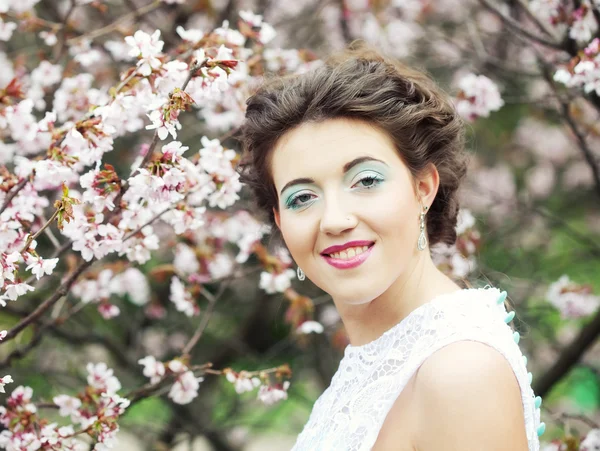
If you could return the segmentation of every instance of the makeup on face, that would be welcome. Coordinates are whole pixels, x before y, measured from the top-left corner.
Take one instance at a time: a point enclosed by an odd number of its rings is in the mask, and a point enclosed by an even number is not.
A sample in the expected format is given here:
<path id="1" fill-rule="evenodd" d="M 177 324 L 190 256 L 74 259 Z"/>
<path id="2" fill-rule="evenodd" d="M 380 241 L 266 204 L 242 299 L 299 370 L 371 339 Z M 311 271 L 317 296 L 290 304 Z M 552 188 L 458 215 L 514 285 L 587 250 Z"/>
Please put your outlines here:
<path id="1" fill-rule="evenodd" d="M 378 187 L 388 178 L 389 167 L 385 162 L 368 156 L 364 156 L 355 159 L 345 164 L 343 169 L 344 173 L 343 182 L 349 186 L 345 189 L 365 191 Z M 299 178 L 287 183 L 281 191 L 282 208 L 293 210 L 297 210 L 310 205 L 319 198 L 316 193 L 320 193 L 319 187 L 313 178 Z"/>

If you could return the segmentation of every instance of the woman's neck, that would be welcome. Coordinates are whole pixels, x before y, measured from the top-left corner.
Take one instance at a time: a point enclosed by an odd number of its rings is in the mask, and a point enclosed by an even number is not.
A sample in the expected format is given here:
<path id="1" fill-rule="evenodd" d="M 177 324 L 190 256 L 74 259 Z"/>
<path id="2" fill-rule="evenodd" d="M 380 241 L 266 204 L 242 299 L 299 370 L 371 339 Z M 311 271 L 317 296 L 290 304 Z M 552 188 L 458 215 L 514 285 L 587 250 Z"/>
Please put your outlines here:
<path id="1" fill-rule="evenodd" d="M 434 265 L 428 253 L 414 262 L 386 291 L 370 302 L 358 305 L 345 304 L 341 301 L 333 299 L 341 317 L 352 346 L 360 346 L 375 340 L 388 330 L 400 322 L 416 308 L 428 302 L 439 295 L 457 291 L 461 288 Z"/>

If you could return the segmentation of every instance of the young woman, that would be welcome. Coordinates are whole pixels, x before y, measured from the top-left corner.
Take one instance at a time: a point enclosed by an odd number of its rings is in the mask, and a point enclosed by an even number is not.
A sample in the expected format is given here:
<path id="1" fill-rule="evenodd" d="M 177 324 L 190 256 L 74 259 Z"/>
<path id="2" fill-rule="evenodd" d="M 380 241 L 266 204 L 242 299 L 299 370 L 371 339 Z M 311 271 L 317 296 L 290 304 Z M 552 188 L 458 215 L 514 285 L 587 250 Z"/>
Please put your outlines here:
<path id="1" fill-rule="evenodd" d="M 467 158 L 464 148 L 464 126 L 448 98 L 426 75 L 391 61 L 375 51 L 360 47 L 347 51 L 314 70 L 301 75 L 270 80 L 249 99 L 243 133 L 245 161 L 242 171 L 244 181 L 253 188 L 257 202 L 285 243 L 297 265 L 299 280 L 305 276 L 331 296 L 351 340 L 329 387 L 317 400 L 307 423 L 295 444 L 294 451 L 340 450 L 415 451 L 537 451 L 545 425 L 540 422 L 540 398 L 534 396 L 525 359 L 518 346 L 519 335 L 508 326 L 515 314 L 504 309 L 506 293 L 492 287 L 463 289 L 434 265 L 428 248 L 438 242 L 455 243 L 458 207 L 457 190 L 466 172 Z"/>

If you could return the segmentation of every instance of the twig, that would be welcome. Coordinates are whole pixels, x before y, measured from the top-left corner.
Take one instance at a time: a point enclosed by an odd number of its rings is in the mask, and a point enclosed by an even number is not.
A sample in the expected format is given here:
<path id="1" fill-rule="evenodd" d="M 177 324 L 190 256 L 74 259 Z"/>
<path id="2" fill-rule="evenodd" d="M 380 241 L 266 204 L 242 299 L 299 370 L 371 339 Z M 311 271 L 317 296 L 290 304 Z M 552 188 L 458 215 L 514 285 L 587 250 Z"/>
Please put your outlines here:
<path id="1" fill-rule="evenodd" d="M 5 200 L 1 208 L 0 209 L 0 214 L 3 213 L 8 206 L 12 200 L 28 182 L 28 177 L 24 177 L 7 195 Z"/>
<path id="2" fill-rule="evenodd" d="M 545 24 L 541 22 L 529 8 L 527 4 L 522 0 L 517 0 L 517 3 L 525 13 L 530 20 L 545 34 L 550 38 L 555 38 L 554 34 L 547 28 Z"/>
<path id="3" fill-rule="evenodd" d="M 161 2 L 157 0 L 140 8 L 136 11 L 130 13 L 123 16 L 112 23 L 106 26 L 75 38 L 72 38 L 66 41 L 67 45 L 74 45 L 86 39 L 92 40 L 113 31 L 123 23 L 140 16 L 140 15 L 148 13 L 162 5 Z"/>
<path id="4" fill-rule="evenodd" d="M 517 21 L 510 17 L 506 16 L 487 0 L 479 0 L 482 5 L 496 15 L 510 28 L 519 34 L 532 40 L 540 44 L 559 50 L 565 50 L 564 46 L 560 43 L 546 39 L 531 32 L 521 26 Z"/>
<path id="5" fill-rule="evenodd" d="M 2 369 L 10 367 L 11 362 L 15 359 L 24 357 L 27 353 L 40 344 L 43 337 L 42 330 L 44 329 L 38 329 L 32 338 L 25 346 L 15 349 L 6 356 L 0 363 L 0 368 Z"/>
<path id="6" fill-rule="evenodd" d="M 598 162 L 587 142 L 584 135 L 578 128 L 571 114 L 569 101 L 562 100 L 558 94 L 557 90 L 552 78 L 549 67 L 541 58 L 538 54 L 538 59 L 539 63 L 542 67 L 542 72 L 546 81 L 554 92 L 561 106 L 562 114 L 569 127 L 577 139 L 579 147 L 592 171 L 596 192 L 600 197 L 600 170 L 598 166 Z"/>
<path id="7" fill-rule="evenodd" d="M 50 241 L 51 241 L 52 245 L 57 249 L 61 248 L 61 246 L 60 242 L 56 237 L 50 228 L 45 229 L 45 233 Z"/>
<path id="8" fill-rule="evenodd" d="M 579 144 L 579 147 L 592 171 L 596 192 L 600 197 L 600 172 L 597 160 L 593 154 L 591 149 L 582 133 L 580 132 L 571 115 L 569 105 L 561 101 L 561 105 L 565 119 L 570 128 L 576 137 Z"/>
<path id="9" fill-rule="evenodd" d="M 38 306 L 34 311 L 12 328 L 8 332 L 2 343 L 4 343 L 13 338 L 21 331 L 30 324 L 38 319 L 43 313 L 54 305 L 61 297 L 66 295 L 79 276 L 81 274 L 93 263 L 93 259 L 82 263 L 62 284 L 55 293 Z"/>
<path id="10" fill-rule="evenodd" d="M 71 0 L 69 8 L 62 22 L 61 28 L 58 32 L 58 41 L 53 50 L 53 58 L 55 63 L 58 62 L 63 54 L 66 47 L 65 45 L 66 39 L 66 30 L 69 18 L 73 12 L 77 5 L 76 0 Z"/>
<path id="11" fill-rule="evenodd" d="M 116 87 L 115 91 L 115 95 L 119 93 L 127 84 L 130 81 L 137 75 L 138 75 L 137 69 L 134 69 L 120 84 Z"/>
<path id="12" fill-rule="evenodd" d="M 138 233 L 145 227 L 153 223 L 157 220 L 163 215 L 174 208 L 174 205 L 171 205 L 159 213 L 157 214 L 145 223 L 141 225 L 135 230 L 131 232 L 126 236 L 124 237 L 122 241 L 125 242 Z"/>
<path id="13" fill-rule="evenodd" d="M 566 412 L 558 412 L 554 413 L 549 408 L 544 409 L 556 420 L 563 423 L 563 419 L 571 419 L 580 421 L 584 423 L 588 426 L 594 429 L 600 428 L 600 424 L 599 424 L 591 419 L 586 417 L 585 415 L 575 414 L 570 414 Z"/>
<path id="14" fill-rule="evenodd" d="M 20 253 L 27 251 L 32 241 L 36 239 L 54 220 L 57 216 L 59 212 L 59 209 L 56 209 L 50 219 L 32 236 L 30 234 L 24 246 L 21 250 Z"/>
<path id="15" fill-rule="evenodd" d="M 223 283 L 220 285 L 218 293 L 214 296 L 203 287 L 201 291 L 205 298 L 207 298 L 209 302 L 208 307 L 205 309 L 204 314 L 193 336 L 185 346 L 182 351 L 182 355 L 189 355 L 191 351 L 200 339 L 204 331 L 207 326 L 217 301 L 222 295 L 230 282 L 228 283 Z"/>
<path id="16" fill-rule="evenodd" d="M 594 315 L 591 321 L 584 326 L 573 341 L 565 348 L 561 352 L 560 356 L 552 366 L 541 374 L 543 375 L 533 384 L 534 392 L 543 398 L 556 383 L 560 381 L 577 363 L 583 355 L 596 341 L 600 335 L 600 311 Z"/>
<path id="17" fill-rule="evenodd" d="M 38 306 L 35 310 L 11 329 L 8 332 L 3 341 L 4 343 L 13 338 L 21 331 L 33 322 L 37 321 L 45 311 L 52 307 L 61 297 L 66 296 L 77 279 L 83 272 L 93 264 L 94 258 L 88 261 L 84 261 L 80 265 L 62 284 L 55 293 Z M 108 223 L 121 209 L 121 200 L 128 188 L 128 184 L 126 182 L 121 185 L 120 193 L 115 197 L 115 209 L 109 214 L 107 214 L 103 223 Z M 139 167 L 145 166 L 151 157 L 154 150 L 158 142 L 158 134 L 156 130 L 152 142 Z M 197 70 L 203 65 L 204 61 L 201 65 L 196 64 L 190 71 L 186 80 L 183 85 L 182 89 L 183 91 Z"/>

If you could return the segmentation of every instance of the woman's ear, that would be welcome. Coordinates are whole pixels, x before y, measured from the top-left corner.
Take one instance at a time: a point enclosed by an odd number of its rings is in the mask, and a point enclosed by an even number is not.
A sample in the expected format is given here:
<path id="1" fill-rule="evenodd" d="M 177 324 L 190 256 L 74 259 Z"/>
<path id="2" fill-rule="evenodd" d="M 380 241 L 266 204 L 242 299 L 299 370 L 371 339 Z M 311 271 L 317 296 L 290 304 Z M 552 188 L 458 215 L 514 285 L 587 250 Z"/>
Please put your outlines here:
<path id="1" fill-rule="evenodd" d="M 273 210 L 274 218 L 275 222 L 278 228 L 281 229 L 280 224 L 280 216 L 278 210 L 274 207 L 273 206 Z"/>
<path id="2" fill-rule="evenodd" d="M 424 205 L 430 206 L 433 202 L 437 193 L 439 186 L 439 174 L 434 164 L 430 163 L 428 167 L 423 171 L 421 176 L 419 177 L 417 189 L 419 196 Z"/>

